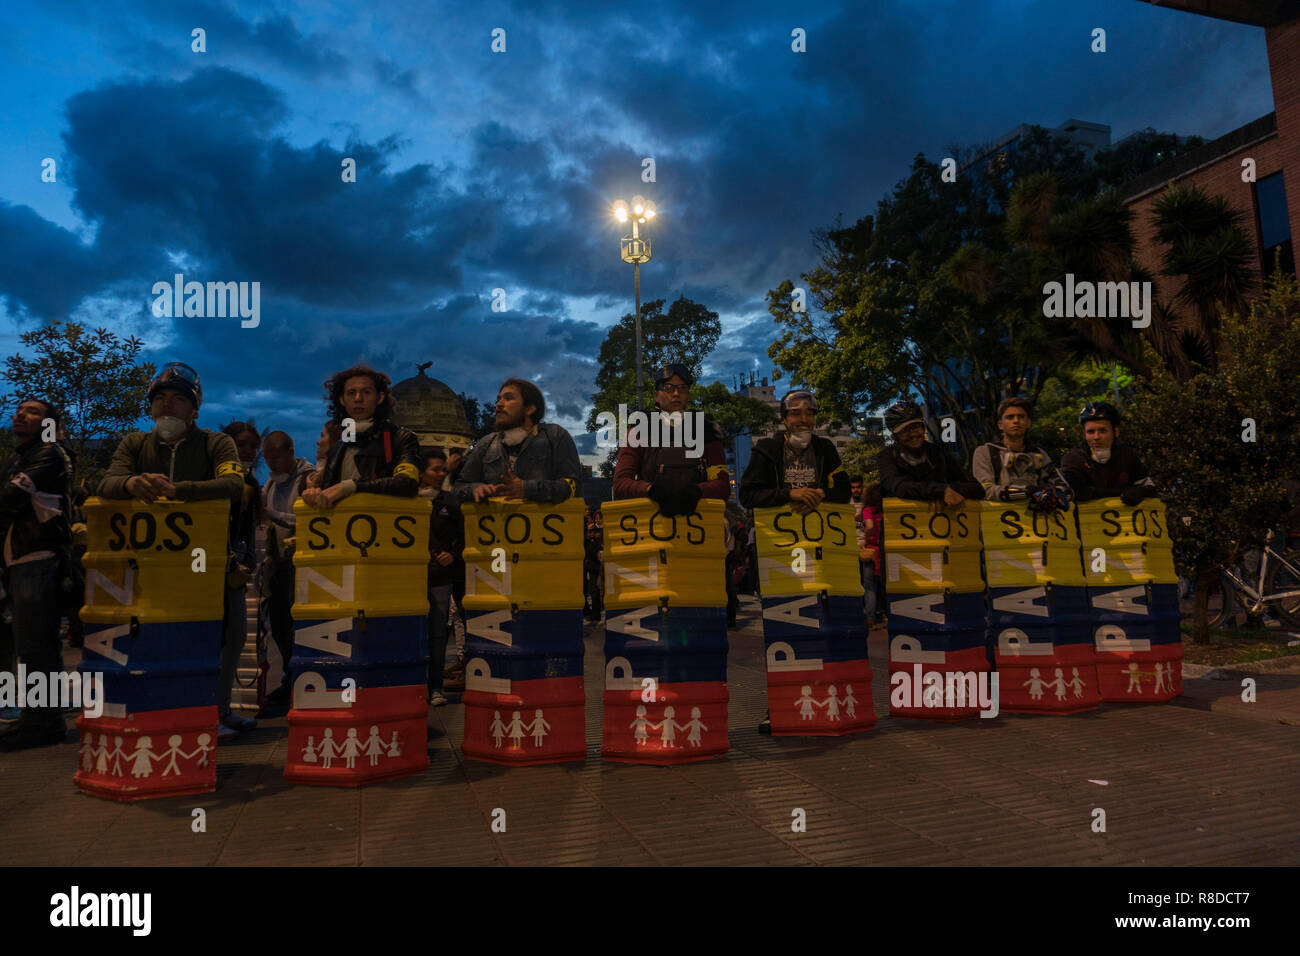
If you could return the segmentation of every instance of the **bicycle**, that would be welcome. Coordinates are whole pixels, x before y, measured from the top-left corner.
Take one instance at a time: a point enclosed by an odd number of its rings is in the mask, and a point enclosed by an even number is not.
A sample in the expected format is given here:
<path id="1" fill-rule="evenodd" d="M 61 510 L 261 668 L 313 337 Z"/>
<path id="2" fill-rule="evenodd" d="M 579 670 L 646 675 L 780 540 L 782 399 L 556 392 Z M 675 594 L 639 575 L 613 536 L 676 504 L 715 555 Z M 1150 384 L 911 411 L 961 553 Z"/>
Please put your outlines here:
<path id="1" fill-rule="evenodd" d="M 1276 532 L 1269 531 L 1262 551 L 1246 552 L 1235 565 L 1223 567 L 1209 585 L 1207 597 L 1207 624 L 1212 629 L 1234 624 L 1243 611 L 1247 617 L 1257 617 L 1270 609 L 1292 627 L 1300 628 L 1300 547 L 1285 547 L 1281 553 L 1273 547 L 1279 536 Z M 1190 591 L 1179 600 L 1184 617 L 1194 613 L 1194 592 Z M 1249 567 L 1245 557 L 1258 554 L 1258 568 Z M 1300 537 L 1286 534 L 1285 539 Z"/>

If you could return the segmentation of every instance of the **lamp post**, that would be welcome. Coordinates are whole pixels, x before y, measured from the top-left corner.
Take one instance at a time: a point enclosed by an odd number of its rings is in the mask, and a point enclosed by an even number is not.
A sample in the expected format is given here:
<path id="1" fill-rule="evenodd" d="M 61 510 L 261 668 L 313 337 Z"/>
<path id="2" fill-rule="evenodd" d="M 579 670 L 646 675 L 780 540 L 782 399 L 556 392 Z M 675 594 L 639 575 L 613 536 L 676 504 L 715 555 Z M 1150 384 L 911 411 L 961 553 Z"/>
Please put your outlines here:
<path id="1" fill-rule="evenodd" d="M 632 235 L 623 237 L 620 241 L 622 260 L 634 265 L 635 310 L 634 315 L 635 339 L 635 355 L 637 379 L 636 392 L 636 410 L 642 410 L 643 381 L 642 354 L 642 329 L 641 325 L 639 265 L 651 259 L 651 245 L 649 239 L 641 237 L 639 228 L 657 215 L 655 204 L 638 195 L 633 198 L 631 205 L 621 199 L 615 202 L 613 208 L 614 217 L 621 223 L 632 221 Z"/>

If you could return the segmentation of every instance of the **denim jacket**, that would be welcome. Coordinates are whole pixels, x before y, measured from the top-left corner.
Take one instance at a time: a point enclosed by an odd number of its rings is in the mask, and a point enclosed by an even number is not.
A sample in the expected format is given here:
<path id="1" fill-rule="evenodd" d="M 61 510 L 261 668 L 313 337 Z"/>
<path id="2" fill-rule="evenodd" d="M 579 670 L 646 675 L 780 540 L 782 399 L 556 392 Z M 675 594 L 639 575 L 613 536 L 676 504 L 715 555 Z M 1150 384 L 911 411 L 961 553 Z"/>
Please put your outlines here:
<path id="1" fill-rule="evenodd" d="M 581 468 L 575 443 L 567 431 L 554 423 L 539 423 L 535 434 L 526 439 L 514 464 L 513 473 L 524 482 L 524 499 L 557 503 L 580 494 Z M 500 434 L 494 432 L 479 441 L 468 456 L 453 487 L 453 493 L 463 502 L 473 501 L 473 488 L 480 483 L 498 484 L 504 480 L 510 467 Z"/>

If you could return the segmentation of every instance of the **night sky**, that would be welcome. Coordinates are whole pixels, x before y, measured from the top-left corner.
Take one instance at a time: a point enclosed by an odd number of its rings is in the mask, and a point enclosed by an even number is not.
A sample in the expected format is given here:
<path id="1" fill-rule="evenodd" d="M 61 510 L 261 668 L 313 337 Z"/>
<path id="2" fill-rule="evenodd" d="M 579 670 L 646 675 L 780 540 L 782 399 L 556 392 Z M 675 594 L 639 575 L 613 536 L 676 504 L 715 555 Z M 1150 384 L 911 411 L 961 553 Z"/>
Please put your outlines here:
<path id="1" fill-rule="evenodd" d="M 505 376 L 532 377 L 547 394 L 550 418 L 581 434 L 604 330 L 632 307 L 632 268 L 620 262 L 611 202 L 641 193 L 658 203 L 653 261 L 642 269 L 642 300 L 689 296 L 721 314 L 725 336 L 706 366 L 706 381 L 771 367 L 765 351 L 775 332 L 763 295 L 816 264 L 811 230 L 868 215 L 921 151 L 937 161 L 949 145 L 988 142 L 1023 122 L 1053 127 L 1072 117 L 1111 125 L 1113 141 L 1144 127 L 1214 138 L 1273 109 L 1263 31 L 1136 2 L 927 2 L 551 4 L 45 2 L 0 7 L 0 349 L 13 355 L 20 332 L 50 320 L 74 320 L 143 338 L 150 361 L 186 360 L 201 372 L 206 395 L 199 423 L 212 429 L 235 418 L 289 431 L 308 458 L 324 417 L 323 379 L 360 358 L 403 379 L 422 361 L 455 390 L 489 399 Z M 236 318 L 155 318 L 151 286 L 179 272 L 188 280 L 261 282 L 261 326 L 244 330 Z M 1107 53 L 1090 52 L 1094 27 L 1107 30 Z M 57 182 L 41 182 L 43 158 L 57 160 Z M 343 157 L 356 159 L 356 183 L 341 182 Z M 654 157 L 657 182 L 641 182 L 642 158 Z M 508 312 L 491 311 L 492 289 L 505 289 Z M 205 29 L 207 53 L 191 52 L 193 28 Z M 806 30 L 807 53 L 791 51 L 793 29 Z M 505 29 L 506 53 L 491 52 L 493 29 Z"/>

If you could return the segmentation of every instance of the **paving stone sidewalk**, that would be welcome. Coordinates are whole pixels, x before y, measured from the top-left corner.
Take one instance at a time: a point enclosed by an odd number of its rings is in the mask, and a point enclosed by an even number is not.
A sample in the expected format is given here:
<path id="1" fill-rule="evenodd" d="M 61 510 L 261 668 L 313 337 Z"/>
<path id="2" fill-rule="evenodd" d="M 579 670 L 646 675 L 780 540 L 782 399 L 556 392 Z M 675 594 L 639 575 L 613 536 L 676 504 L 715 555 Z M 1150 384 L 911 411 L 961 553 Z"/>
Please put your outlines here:
<path id="1" fill-rule="evenodd" d="M 1240 704 L 1240 681 L 1185 680 L 1188 696 L 1176 705 L 1105 705 L 1097 712 L 1065 717 L 1006 715 L 951 724 L 888 718 L 885 632 L 870 635 L 874 705 L 880 719 L 875 731 L 849 738 L 772 739 L 755 730 L 767 704 L 757 601 L 744 599 L 741 630 L 733 631 L 729 664 L 731 751 L 718 761 L 667 768 L 606 764 L 599 757 L 603 629 L 587 628 L 587 760 L 570 765 L 510 768 L 468 761 L 458 751 L 464 709 L 457 703 L 430 712 L 430 768 L 422 775 L 351 790 L 287 785 L 283 778 L 287 726 L 282 716 L 219 750 L 217 792 L 124 805 L 88 796 L 75 790 L 76 743 L 0 757 L 0 863 L 11 865 L 772 865 L 1295 865 L 1300 860 L 1300 728 L 1278 717 L 1300 712 L 1300 678 L 1276 674 L 1259 681 L 1257 704 Z M 207 833 L 191 832 L 191 810 L 206 809 Z M 494 809 L 506 810 L 507 832 L 491 832 Z M 1091 831 L 1094 808 L 1106 810 L 1106 833 Z M 792 832 L 792 811 L 805 810 L 807 832 Z"/>

